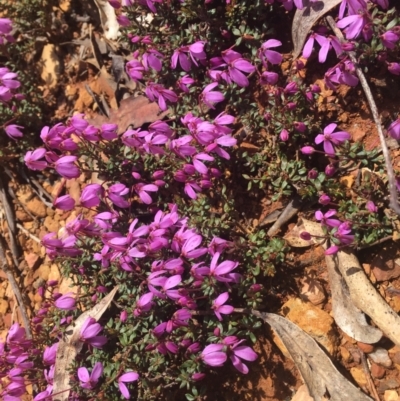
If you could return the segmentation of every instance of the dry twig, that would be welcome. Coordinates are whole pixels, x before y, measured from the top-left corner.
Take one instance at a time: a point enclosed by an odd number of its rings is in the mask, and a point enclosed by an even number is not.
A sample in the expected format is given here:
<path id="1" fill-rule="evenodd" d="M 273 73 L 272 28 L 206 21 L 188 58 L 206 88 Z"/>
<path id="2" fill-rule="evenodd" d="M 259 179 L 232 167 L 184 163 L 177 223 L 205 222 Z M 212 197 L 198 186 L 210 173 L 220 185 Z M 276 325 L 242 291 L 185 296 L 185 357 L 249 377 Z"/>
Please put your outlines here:
<path id="1" fill-rule="evenodd" d="M 359 66 L 354 52 L 348 51 L 350 52 L 346 52 L 355 66 L 356 72 L 366 96 L 374 121 L 377 127 L 378 132 L 387 171 L 389 185 L 390 201 L 390 206 L 396 213 L 400 215 L 400 206 L 398 202 L 398 194 L 396 186 L 396 182 L 393 168 L 388 148 L 385 139 L 377 107 L 365 76 Z M 328 23 L 341 43 L 345 41 L 345 40 L 340 30 L 336 26 L 335 22 L 331 16 L 327 16 L 326 19 Z"/>
<path id="2" fill-rule="evenodd" d="M 9 282 L 12 288 L 14 294 L 17 299 L 20 309 L 25 328 L 26 332 L 26 335 L 28 339 L 32 338 L 32 334 L 30 329 L 29 318 L 27 312 L 20 289 L 8 264 L 2 242 L 2 238 L 0 238 L 0 266 L 3 271 L 6 275 Z"/>
<path id="3" fill-rule="evenodd" d="M 376 388 L 373 382 L 370 372 L 365 355 L 360 349 L 359 352 L 363 368 L 367 381 L 369 388 L 370 394 L 374 397 L 375 401 L 380 401 L 380 397 L 379 396 Z"/>

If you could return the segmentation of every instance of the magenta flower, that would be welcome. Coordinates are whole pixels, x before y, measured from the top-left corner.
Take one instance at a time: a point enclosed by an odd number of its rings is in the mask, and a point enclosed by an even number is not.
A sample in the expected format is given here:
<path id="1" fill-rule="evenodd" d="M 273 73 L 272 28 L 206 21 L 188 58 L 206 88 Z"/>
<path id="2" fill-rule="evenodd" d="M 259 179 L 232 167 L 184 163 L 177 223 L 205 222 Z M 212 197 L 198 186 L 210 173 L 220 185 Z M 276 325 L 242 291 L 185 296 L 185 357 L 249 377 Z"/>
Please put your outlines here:
<path id="1" fill-rule="evenodd" d="M 321 225 L 331 227 L 338 227 L 341 223 L 339 220 L 335 219 L 331 219 L 332 216 L 336 215 L 336 211 L 331 209 L 332 210 L 328 210 L 324 215 L 321 211 L 316 211 L 315 213 L 315 217 L 319 222 L 320 220 Z"/>
<path id="2" fill-rule="evenodd" d="M 100 348 L 107 342 L 107 338 L 103 336 L 97 336 L 102 331 L 103 327 L 98 323 L 97 323 L 95 319 L 91 317 L 88 317 L 83 324 L 81 328 L 80 335 L 80 340 L 89 344 L 96 348 Z"/>
<path id="3" fill-rule="evenodd" d="M 214 82 L 206 86 L 202 92 L 200 96 L 200 98 L 209 108 L 214 109 L 215 109 L 214 105 L 217 103 L 222 102 L 225 98 L 225 97 L 221 92 L 217 91 L 212 91 L 214 88 L 218 86 L 218 83 Z"/>
<path id="4" fill-rule="evenodd" d="M 198 66 L 196 59 L 202 61 L 206 60 L 206 55 L 204 51 L 205 42 L 201 41 L 198 41 L 189 46 L 183 46 L 175 50 L 171 58 L 171 68 L 176 69 L 179 61 L 182 69 L 187 72 L 191 69 L 191 65 L 190 58 L 194 64 Z"/>
<path id="5" fill-rule="evenodd" d="M 354 240 L 355 236 L 351 233 L 351 227 L 349 223 L 345 222 L 340 224 L 334 236 L 336 238 L 340 241 L 341 244 L 347 245 L 351 244 Z"/>
<path id="6" fill-rule="evenodd" d="M 75 309 L 76 301 L 71 295 L 74 294 L 70 292 L 65 294 L 60 297 L 55 301 L 55 305 L 58 309 L 70 311 Z"/>
<path id="7" fill-rule="evenodd" d="M 336 23 L 337 27 L 342 29 L 347 28 L 344 30 L 347 39 L 354 39 L 358 37 L 367 23 L 368 21 L 366 16 L 364 13 L 350 15 L 342 19 Z"/>
<path id="8" fill-rule="evenodd" d="M 118 384 L 120 391 L 124 398 L 129 399 L 130 399 L 130 394 L 128 389 L 125 383 L 128 383 L 136 381 L 139 379 L 139 374 L 135 372 L 129 372 L 124 374 L 118 378 Z"/>
<path id="9" fill-rule="evenodd" d="M 122 208 L 129 208 L 130 204 L 127 200 L 122 197 L 128 194 L 129 194 L 129 190 L 124 184 L 120 183 L 116 183 L 109 187 L 108 192 L 108 197 L 114 205 L 115 205 Z"/>
<path id="10" fill-rule="evenodd" d="M 202 247 L 198 248 L 201 243 L 203 239 L 201 235 L 195 234 L 194 234 L 188 238 L 184 243 L 181 250 L 181 256 L 182 256 L 189 259 L 194 259 L 199 257 L 207 253 L 207 248 Z"/>
<path id="11" fill-rule="evenodd" d="M 189 93 L 189 86 L 195 83 L 195 80 L 188 75 L 185 75 L 179 79 L 177 83 L 180 89 L 185 93 Z"/>
<path id="12" fill-rule="evenodd" d="M 23 127 L 18 125 L 12 124 L 8 125 L 4 128 L 4 129 L 9 138 L 16 140 L 22 137 L 23 137 L 23 133 L 19 130 L 25 128 Z"/>
<path id="13" fill-rule="evenodd" d="M 392 62 L 394 63 L 388 63 L 388 71 L 394 75 L 400 75 L 400 64 L 398 63 Z"/>
<path id="14" fill-rule="evenodd" d="M 37 150 L 27 152 L 24 158 L 25 163 L 29 169 L 34 170 L 42 170 L 46 168 L 48 163 L 44 160 L 39 161 L 44 157 L 46 153 L 46 149 L 42 148 L 35 149 Z"/>
<path id="15" fill-rule="evenodd" d="M 157 192 L 159 187 L 153 184 L 147 184 L 139 183 L 134 186 L 135 191 L 139 196 L 143 203 L 147 204 L 151 204 L 152 203 L 152 199 L 148 193 L 149 192 Z"/>
<path id="16" fill-rule="evenodd" d="M 224 261 L 217 265 L 220 255 L 217 251 L 213 257 L 210 265 L 209 272 L 209 276 L 214 277 L 217 281 L 224 282 L 240 282 L 241 276 L 237 273 L 231 273 L 238 266 L 238 262 L 234 262 L 229 260 Z"/>
<path id="17" fill-rule="evenodd" d="M 63 195 L 65 196 L 58 197 L 53 203 L 54 207 L 55 207 L 58 209 L 68 211 L 73 209 L 75 205 L 75 203 L 74 199 L 72 199 L 70 195 Z"/>
<path id="18" fill-rule="evenodd" d="M 145 92 L 146 96 L 152 101 L 158 101 L 158 105 L 162 111 L 168 110 L 167 109 L 166 101 L 168 101 L 175 104 L 178 100 L 178 96 L 171 90 L 165 89 L 162 85 L 149 82 L 147 85 Z"/>
<path id="19" fill-rule="evenodd" d="M 58 348 L 59 343 L 58 342 L 49 347 L 46 347 L 43 354 L 43 360 L 44 364 L 49 365 L 54 365 L 54 364 L 56 360 L 56 355 Z"/>
<path id="20" fill-rule="evenodd" d="M 160 72 L 162 68 L 162 60 L 164 57 L 161 53 L 154 49 L 150 49 L 143 54 L 143 59 L 142 61 L 146 71 L 150 68 L 154 69 L 155 71 Z"/>
<path id="21" fill-rule="evenodd" d="M 213 301 L 212 306 L 212 308 L 219 321 L 222 321 L 222 317 L 221 314 L 230 314 L 234 311 L 234 307 L 230 305 L 224 305 L 226 301 L 227 301 L 229 297 L 229 292 L 225 292 L 221 294 Z"/>
<path id="22" fill-rule="evenodd" d="M 263 43 L 260 50 L 265 59 L 272 64 L 279 64 L 281 63 L 283 58 L 281 54 L 273 50 L 269 50 L 272 48 L 278 47 L 282 45 L 283 44 L 279 41 L 275 39 L 270 39 Z"/>
<path id="23" fill-rule="evenodd" d="M 247 374 L 249 370 L 247 366 L 241 360 L 250 361 L 255 361 L 258 357 L 256 353 L 252 349 L 251 347 L 247 346 L 239 345 L 243 340 L 238 342 L 230 347 L 231 354 L 230 355 L 230 359 L 234 367 L 240 372 L 244 374 Z"/>
<path id="24" fill-rule="evenodd" d="M 393 122 L 388 128 L 388 134 L 397 140 L 400 140 L 400 118 L 399 118 Z"/>
<path id="25" fill-rule="evenodd" d="M 318 144 L 323 143 L 325 153 L 331 156 L 335 156 L 335 149 L 333 145 L 339 145 L 343 142 L 350 139 L 350 134 L 346 132 L 342 131 L 334 133 L 332 132 L 336 129 L 337 125 L 333 123 L 324 128 L 324 134 L 319 134 L 315 139 L 315 143 Z"/>
<path id="26" fill-rule="evenodd" d="M 62 176 L 69 179 L 72 178 L 76 178 L 80 176 L 80 172 L 79 168 L 73 163 L 77 160 L 77 156 L 64 156 L 60 158 L 55 162 L 55 170 Z"/>
<path id="27" fill-rule="evenodd" d="M 330 247 L 323 253 L 326 255 L 332 255 L 336 254 L 339 250 L 339 247 L 335 245 L 334 245 Z"/>
<path id="28" fill-rule="evenodd" d="M 143 79 L 143 72 L 145 69 L 141 61 L 134 59 L 133 59 L 126 64 L 126 71 L 129 76 L 133 81 L 137 82 L 142 79 Z"/>
<path id="29" fill-rule="evenodd" d="M 226 353 L 222 351 L 225 345 L 221 344 L 211 344 L 207 346 L 204 349 L 201 354 L 201 358 L 205 364 L 210 365 L 208 366 L 218 367 L 222 366 L 226 361 L 227 357 Z"/>
<path id="30" fill-rule="evenodd" d="M 266 71 L 262 73 L 260 79 L 260 83 L 263 85 L 274 85 L 278 82 L 279 76 L 277 73 L 273 72 Z"/>
<path id="31" fill-rule="evenodd" d="M 81 205 L 88 208 L 95 207 L 99 205 L 101 201 L 101 199 L 104 195 L 104 190 L 102 186 L 98 184 L 88 184 L 83 190 L 80 199 Z"/>
<path id="32" fill-rule="evenodd" d="M 82 367 L 78 368 L 77 372 L 79 380 L 80 380 L 80 386 L 85 389 L 93 389 L 97 384 L 101 375 L 102 375 L 103 371 L 103 366 L 101 362 L 97 362 L 94 366 L 90 375 L 87 369 L 88 368 Z"/>
<path id="33" fill-rule="evenodd" d="M 135 310 L 133 312 L 134 316 L 139 317 L 142 313 L 150 311 L 154 304 L 152 301 L 154 294 L 153 295 L 152 291 L 141 296 L 138 301 L 137 301 Z"/>

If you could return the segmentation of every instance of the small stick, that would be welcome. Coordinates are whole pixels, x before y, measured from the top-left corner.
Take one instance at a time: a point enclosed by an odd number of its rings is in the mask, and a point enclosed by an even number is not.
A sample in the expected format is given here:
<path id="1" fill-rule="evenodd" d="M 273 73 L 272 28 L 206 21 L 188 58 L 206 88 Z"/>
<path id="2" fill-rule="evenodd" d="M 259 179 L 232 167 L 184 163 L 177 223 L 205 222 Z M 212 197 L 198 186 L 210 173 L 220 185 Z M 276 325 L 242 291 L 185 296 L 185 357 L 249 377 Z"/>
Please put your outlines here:
<path id="1" fill-rule="evenodd" d="M 38 237 L 32 234 L 25 228 L 21 225 L 22 224 L 17 223 L 17 228 L 19 228 L 25 234 L 33 240 L 37 242 L 38 243 L 42 242 L 41 241 Z"/>
<path id="2" fill-rule="evenodd" d="M 22 295 L 18 285 L 10 268 L 9 268 L 2 242 L 2 238 L 0 238 L 0 267 L 6 275 L 9 282 L 12 288 L 14 294 L 17 299 L 20 309 L 25 328 L 26 332 L 26 336 L 28 339 L 32 338 L 32 335 L 30 327 L 29 320 L 26 308 L 24 304 Z"/>
<path id="3" fill-rule="evenodd" d="M 385 139 L 377 107 L 365 76 L 359 66 L 354 52 L 348 51 L 347 54 L 355 66 L 356 72 L 366 96 L 374 121 L 377 127 L 383 155 L 385 160 L 389 185 L 390 201 L 390 207 L 400 216 L 400 206 L 398 202 L 398 194 L 396 186 L 396 182 L 393 168 L 388 148 Z M 335 22 L 331 16 L 327 16 L 326 19 L 331 28 L 342 44 L 345 40 L 341 32 L 336 26 Z"/>
<path id="4" fill-rule="evenodd" d="M 380 401 L 380 398 L 378 394 L 375 386 L 372 379 L 369 368 L 367 362 L 364 352 L 359 349 L 359 353 L 360 355 L 363 368 L 368 384 L 371 395 L 374 397 L 375 401 Z"/>
<path id="5" fill-rule="evenodd" d="M 20 255 L 19 249 L 15 238 L 16 232 L 16 227 L 13 209 L 11 207 L 8 201 L 5 189 L 0 177 L 0 197 L 6 216 L 7 223 L 8 227 L 11 251 L 14 264 L 18 267 L 18 259 Z"/>
<path id="6" fill-rule="evenodd" d="M 298 213 L 301 208 L 302 208 L 303 204 L 300 198 L 298 197 L 294 197 L 285 208 L 275 223 L 270 228 L 267 233 L 268 237 L 273 237 L 279 230 L 282 226 Z"/>

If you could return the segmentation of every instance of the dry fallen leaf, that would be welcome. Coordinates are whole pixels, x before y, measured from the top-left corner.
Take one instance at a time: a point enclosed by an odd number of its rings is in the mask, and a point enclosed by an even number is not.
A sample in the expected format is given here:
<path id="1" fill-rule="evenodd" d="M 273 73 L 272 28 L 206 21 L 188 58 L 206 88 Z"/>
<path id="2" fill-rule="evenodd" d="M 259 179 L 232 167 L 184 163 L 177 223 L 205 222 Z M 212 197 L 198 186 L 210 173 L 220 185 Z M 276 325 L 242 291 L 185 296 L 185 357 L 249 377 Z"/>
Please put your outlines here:
<path id="1" fill-rule="evenodd" d="M 91 317 L 97 320 L 99 320 L 113 299 L 119 287 L 115 287 L 110 293 L 91 309 L 84 312 L 75 320 L 74 324 L 69 326 L 66 331 L 66 335 L 59 342 L 56 358 L 55 367 L 53 393 L 53 401 L 67 401 L 69 397 L 70 387 L 69 382 L 70 378 L 68 370 L 71 364 L 83 347 L 83 342 L 79 340 L 81 327 L 88 317 Z"/>
<path id="2" fill-rule="evenodd" d="M 261 318 L 269 324 L 284 344 L 300 372 L 303 380 L 307 387 L 310 395 L 314 398 L 314 401 L 323 401 L 327 400 L 334 401 L 352 400 L 363 401 L 372 401 L 372 399 L 357 388 L 338 372 L 330 359 L 318 345 L 316 341 L 292 322 L 278 315 L 253 311 L 253 314 Z"/>
<path id="3" fill-rule="evenodd" d="M 350 291 L 345 281 L 339 272 L 333 260 L 332 256 L 326 256 L 326 260 L 332 299 L 332 313 L 335 321 L 342 331 L 351 337 L 364 343 L 370 344 L 378 342 L 382 336 L 382 332 L 378 329 L 368 324 L 365 316 L 359 308 L 357 308 L 350 295 Z M 319 223 L 313 222 L 302 218 L 297 224 L 285 237 L 290 245 L 300 247 L 299 242 L 296 242 L 296 238 L 302 231 L 306 231 L 314 236 L 311 241 L 316 244 L 319 242 L 326 249 L 326 245 L 319 237 L 323 237 L 324 233 Z M 308 246 L 307 241 L 299 240 L 303 242 L 303 246 Z"/>
<path id="4" fill-rule="evenodd" d="M 101 115 L 97 115 L 93 118 L 88 120 L 89 123 L 99 128 L 102 124 L 109 123 L 118 124 L 118 133 L 120 134 L 126 131 L 130 125 L 134 128 L 138 128 L 145 124 L 160 120 L 168 113 L 168 111 L 162 112 L 161 111 L 157 103 L 149 101 L 147 97 L 141 95 L 136 97 L 131 96 L 121 101 L 119 109 L 110 111 L 110 118 Z"/>
<path id="5" fill-rule="evenodd" d="M 298 57 L 302 49 L 305 42 L 307 36 L 312 27 L 317 21 L 334 7 L 339 4 L 343 0 L 319 0 L 321 1 L 313 2 L 309 1 L 307 5 L 303 10 L 297 9 L 293 20 L 292 29 L 292 40 L 294 45 L 293 56 L 295 60 Z"/>

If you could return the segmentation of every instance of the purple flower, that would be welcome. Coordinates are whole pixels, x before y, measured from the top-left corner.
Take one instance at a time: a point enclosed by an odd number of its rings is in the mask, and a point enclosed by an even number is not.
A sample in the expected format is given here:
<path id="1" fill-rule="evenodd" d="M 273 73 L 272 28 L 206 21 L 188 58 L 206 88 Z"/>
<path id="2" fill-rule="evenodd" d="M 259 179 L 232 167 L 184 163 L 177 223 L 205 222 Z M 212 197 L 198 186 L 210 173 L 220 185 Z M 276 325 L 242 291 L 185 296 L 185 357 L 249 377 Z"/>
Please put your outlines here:
<path id="1" fill-rule="evenodd" d="M 158 104 L 161 110 L 163 111 L 167 110 L 166 100 L 172 103 L 176 103 L 178 100 L 178 96 L 171 90 L 165 89 L 162 85 L 149 82 L 147 85 L 145 92 L 146 96 L 152 101 L 158 100 Z"/>
<path id="2" fill-rule="evenodd" d="M 79 168 L 73 163 L 77 160 L 77 156 L 64 156 L 60 158 L 55 162 L 55 170 L 62 176 L 69 179 L 72 178 L 76 178 L 80 176 L 80 172 Z"/>
<path id="3" fill-rule="evenodd" d="M 226 353 L 222 351 L 225 345 L 221 344 L 211 344 L 207 346 L 206 346 L 204 350 L 202 351 L 201 356 L 202 359 L 204 363 L 210 366 L 216 367 L 220 367 L 221 366 L 226 362 L 227 358 L 227 357 Z"/>
<path id="4" fill-rule="evenodd" d="M 25 163 L 29 169 L 34 170 L 42 170 L 46 168 L 47 166 L 47 162 L 43 160 L 41 161 L 38 159 L 42 159 L 46 153 L 46 149 L 42 148 L 35 149 L 37 150 L 27 152 L 24 158 Z"/>
<path id="5" fill-rule="evenodd" d="M 310 146 L 307 146 L 303 147 L 299 150 L 304 154 L 309 155 L 314 153 L 315 151 L 316 150 L 312 147 Z"/>
<path id="6" fill-rule="evenodd" d="M 238 262 L 235 262 L 228 260 L 221 262 L 218 266 L 218 260 L 220 255 L 217 251 L 213 257 L 210 266 L 209 271 L 209 275 L 213 277 L 218 281 L 223 282 L 239 282 L 241 276 L 236 273 L 230 273 L 238 266 Z"/>
<path id="7" fill-rule="evenodd" d="M 201 243 L 203 239 L 201 235 L 195 234 L 194 234 L 188 238 L 184 243 L 181 250 L 181 256 L 182 256 L 189 259 L 194 259 L 199 257 L 207 253 L 207 248 L 202 247 L 198 249 L 198 247 Z"/>
<path id="8" fill-rule="evenodd" d="M 364 13 L 350 15 L 342 19 L 338 22 L 336 24 L 338 28 L 346 28 L 344 32 L 345 32 L 347 39 L 353 39 L 358 37 L 367 23 L 368 21 L 366 16 Z"/>
<path id="9" fill-rule="evenodd" d="M 227 301 L 229 297 L 229 292 L 225 292 L 221 294 L 213 301 L 212 306 L 212 308 L 219 321 L 222 321 L 222 317 L 221 314 L 230 314 L 234 311 L 234 307 L 230 305 L 224 305 L 226 301 Z"/>
<path id="10" fill-rule="evenodd" d="M 71 295 L 74 293 L 70 292 L 63 295 L 55 301 L 55 305 L 58 309 L 70 311 L 75 309 L 76 301 Z"/>
<path id="11" fill-rule="evenodd" d="M 73 209 L 75 205 L 75 203 L 74 199 L 72 199 L 70 195 L 63 195 L 65 196 L 58 197 L 53 203 L 54 207 L 55 207 L 58 209 L 68 211 Z"/>
<path id="12" fill-rule="evenodd" d="M 339 220 L 335 219 L 331 219 L 332 216 L 336 215 L 336 211 L 331 209 L 332 210 L 328 210 L 324 215 L 321 211 L 316 211 L 315 214 L 315 218 L 322 223 L 321 224 L 321 225 L 331 227 L 338 227 L 341 223 Z"/>
<path id="13" fill-rule="evenodd" d="M 129 208 L 130 204 L 127 200 L 122 197 L 126 195 L 129 193 L 129 190 L 124 184 L 120 183 L 116 183 L 109 187 L 108 192 L 108 197 L 114 205 L 115 205 L 122 208 Z"/>
<path id="14" fill-rule="evenodd" d="M 388 63 L 388 71 L 394 75 L 400 75 L 400 64 L 398 63 L 392 62 L 394 63 Z"/>
<path id="15" fill-rule="evenodd" d="M 141 61 L 134 59 L 133 59 L 126 64 L 126 71 L 129 76 L 133 81 L 137 82 L 142 79 L 143 79 L 143 72 L 145 69 Z"/>
<path id="16" fill-rule="evenodd" d="M 4 129 L 9 138 L 16 140 L 19 138 L 23 137 L 23 133 L 19 130 L 25 128 L 23 127 L 18 125 L 12 124 L 8 125 L 4 128 Z"/>
<path id="17" fill-rule="evenodd" d="M 181 90 L 186 93 L 189 93 L 189 89 L 188 86 L 192 85 L 196 81 L 188 75 L 185 75 L 178 80 L 178 85 Z"/>
<path id="18" fill-rule="evenodd" d="M 130 394 L 128 389 L 125 383 L 128 383 L 136 381 L 139 379 L 139 374 L 135 372 L 129 372 L 124 374 L 118 378 L 118 384 L 120 391 L 124 398 L 129 399 L 130 399 Z"/>
<path id="19" fill-rule="evenodd" d="M 81 328 L 80 335 L 80 340 L 89 344 L 96 348 L 100 348 L 107 342 L 107 338 L 103 336 L 97 336 L 103 328 L 99 323 L 97 323 L 95 319 L 91 317 L 88 317 L 83 324 Z"/>
<path id="20" fill-rule="evenodd" d="M 93 389 L 97 384 L 99 379 L 103 372 L 103 366 L 101 362 L 97 362 L 94 366 L 90 375 L 87 369 L 88 368 L 82 367 L 78 368 L 77 374 L 80 381 L 80 385 L 82 388 L 89 389 Z"/>
<path id="21" fill-rule="evenodd" d="M 213 91 L 211 90 L 218 86 L 218 83 L 215 82 L 210 84 L 205 87 L 200 96 L 201 100 L 211 109 L 215 109 L 214 105 L 217 103 L 222 102 L 225 98 L 223 94 L 221 92 L 217 91 Z"/>
<path id="22" fill-rule="evenodd" d="M 262 85 L 266 85 L 266 84 L 270 85 L 274 85 L 278 82 L 279 76 L 277 73 L 273 72 L 266 71 L 264 72 L 263 72 L 260 78 L 260 82 Z"/>
<path id="23" fill-rule="evenodd" d="M 331 255 L 335 254 L 339 251 L 339 247 L 335 245 L 330 247 L 323 253 L 326 255 Z"/>
<path id="24" fill-rule="evenodd" d="M 400 140 L 400 118 L 399 118 L 393 122 L 388 128 L 388 130 L 387 130 L 390 136 L 397 140 Z"/>
<path id="25" fill-rule="evenodd" d="M 142 61 L 146 71 L 150 68 L 154 69 L 155 71 L 160 72 L 162 68 L 162 60 L 164 57 L 161 53 L 154 49 L 149 49 L 148 51 L 143 54 L 143 59 Z"/>
<path id="26" fill-rule="evenodd" d="M 142 313 L 150 311 L 154 304 L 152 301 L 154 294 L 153 295 L 152 291 L 141 296 L 138 301 L 137 301 L 135 310 L 133 312 L 134 316 L 139 317 Z"/>
<path id="27" fill-rule="evenodd" d="M 80 199 L 81 205 L 88 208 L 95 207 L 99 205 L 104 194 L 104 190 L 102 186 L 98 184 L 88 184 L 83 190 Z"/>
<path id="28" fill-rule="evenodd" d="M 139 183 L 134 186 L 135 191 L 139 196 L 143 203 L 147 204 L 151 204 L 152 203 L 152 199 L 148 193 L 149 192 L 157 192 L 159 187 L 153 184 L 147 184 Z"/>
<path id="29" fill-rule="evenodd" d="M 349 234 L 351 233 L 351 229 L 350 225 L 346 222 L 340 224 L 334 236 L 336 238 L 340 241 L 341 244 L 347 245 L 351 244 L 354 240 L 355 236 L 353 234 Z"/>
<path id="30" fill-rule="evenodd" d="M 350 139 L 350 134 L 342 131 L 334 133 L 332 132 L 336 129 L 337 125 L 333 123 L 324 128 L 324 134 L 319 134 L 315 139 L 315 143 L 318 144 L 323 143 L 325 153 L 333 157 L 335 153 L 335 149 L 333 145 L 339 145 L 343 142 Z"/>
<path id="31" fill-rule="evenodd" d="M 380 37 L 384 46 L 390 49 L 394 49 L 396 45 L 396 41 L 397 43 L 400 39 L 398 35 L 391 30 L 389 30 L 381 35 Z"/>
<path id="32" fill-rule="evenodd" d="M 272 64 L 280 64 L 282 61 L 282 55 L 275 51 L 269 49 L 271 48 L 278 47 L 282 45 L 283 44 L 279 41 L 275 39 L 270 39 L 263 43 L 260 50 L 262 54 L 265 58 L 268 61 Z"/>
<path id="33" fill-rule="evenodd" d="M 56 355 L 58 348 L 59 343 L 58 342 L 49 347 L 46 347 L 43 354 L 43 360 L 44 364 L 49 365 L 54 365 L 54 364 L 56 360 Z"/>
<path id="34" fill-rule="evenodd" d="M 229 357 L 232 362 L 233 366 L 240 372 L 244 374 L 247 374 L 249 370 L 247 366 L 241 360 L 250 361 L 255 361 L 258 357 L 256 353 L 252 349 L 251 347 L 247 346 L 240 345 L 243 340 L 238 342 L 232 346 L 230 348 L 231 353 Z"/>

